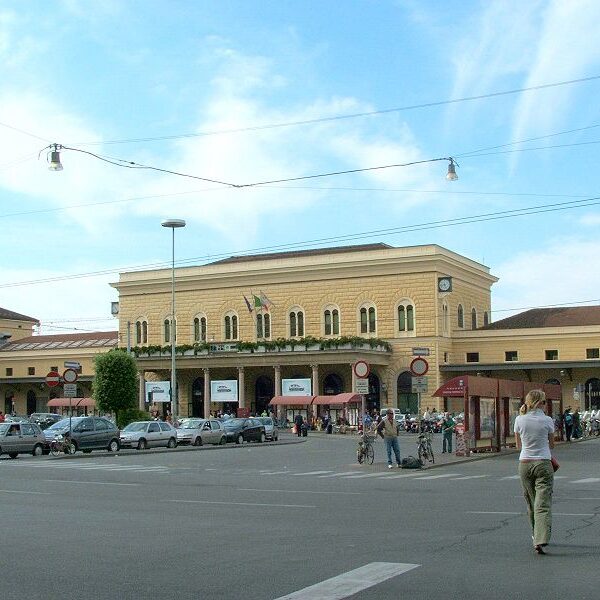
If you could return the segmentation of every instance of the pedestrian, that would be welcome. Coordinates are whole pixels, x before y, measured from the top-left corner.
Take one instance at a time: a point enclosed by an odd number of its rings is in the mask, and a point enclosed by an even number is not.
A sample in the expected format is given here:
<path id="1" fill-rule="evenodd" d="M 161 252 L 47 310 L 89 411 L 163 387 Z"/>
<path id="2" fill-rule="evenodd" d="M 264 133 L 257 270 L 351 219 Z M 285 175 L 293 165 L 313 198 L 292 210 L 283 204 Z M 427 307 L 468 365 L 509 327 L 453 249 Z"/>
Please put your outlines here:
<path id="1" fill-rule="evenodd" d="M 581 419 L 580 414 L 578 409 L 575 409 L 575 412 L 573 414 L 573 423 L 572 436 L 574 439 L 578 439 L 582 437 Z"/>
<path id="2" fill-rule="evenodd" d="M 399 443 L 398 437 L 399 433 L 399 426 L 395 419 L 393 410 L 387 409 L 386 416 L 377 426 L 377 434 L 385 441 L 388 463 L 388 468 L 392 469 L 392 449 L 394 453 L 398 468 L 401 468 L 401 461 Z"/>
<path id="3" fill-rule="evenodd" d="M 3 413 L 2 412 L 1 410 L 0 412 L 0 422 L 4 422 L 5 421 L 5 417 Z"/>
<path id="4" fill-rule="evenodd" d="M 573 416 L 571 413 L 571 408 L 572 407 L 568 406 L 563 415 L 563 422 L 564 422 L 566 438 L 567 442 L 571 441 L 573 430 Z"/>
<path id="5" fill-rule="evenodd" d="M 441 426 L 443 437 L 443 445 L 442 454 L 447 452 L 452 453 L 452 438 L 455 428 L 456 424 L 454 420 L 451 415 L 447 412 L 445 412 L 443 418 Z"/>
<path id="6" fill-rule="evenodd" d="M 299 413 L 295 416 L 294 421 L 297 436 L 299 437 L 302 435 L 302 431 L 301 431 L 304 420 L 302 414 Z"/>
<path id="7" fill-rule="evenodd" d="M 551 534 L 551 508 L 554 474 L 554 467 L 551 450 L 554 446 L 554 422 L 544 411 L 546 404 L 545 393 L 541 390 L 531 390 L 527 395 L 514 424 L 514 430 L 517 448 L 521 450 L 519 458 L 519 474 L 523 488 L 531 527 L 534 551 L 539 554 L 545 554 L 543 548 L 548 545 Z"/>

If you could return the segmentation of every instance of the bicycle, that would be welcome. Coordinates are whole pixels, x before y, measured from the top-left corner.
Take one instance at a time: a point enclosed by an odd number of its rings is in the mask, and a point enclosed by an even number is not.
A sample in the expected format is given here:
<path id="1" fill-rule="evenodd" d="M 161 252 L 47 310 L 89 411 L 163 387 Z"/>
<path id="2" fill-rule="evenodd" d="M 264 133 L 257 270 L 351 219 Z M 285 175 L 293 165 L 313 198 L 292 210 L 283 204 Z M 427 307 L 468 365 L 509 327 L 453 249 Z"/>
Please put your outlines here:
<path id="1" fill-rule="evenodd" d="M 361 438 L 358 443 L 357 452 L 357 459 L 359 464 L 363 464 L 363 462 L 369 464 L 373 464 L 374 458 L 374 448 L 373 444 L 375 440 L 375 436 L 366 434 L 363 434 Z"/>
<path id="2" fill-rule="evenodd" d="M 58 456 L 61 454 L 75 454 L 75 447 L 73 443 L 69 438 L 65 436 L 60 435 L 53 439 L 50 443 L 50 453 L 54 456 Z"/>
<path id="3" fill-rule="evenodd" d="M 418 459 L 422 466 L 425 466 L 425 462 L 428 461 L 433 464 L 434 462 L 434 455 L 431 443 L 431 434 L 426 433 L 422 433 L 418 435 L 417 443 Z"/>

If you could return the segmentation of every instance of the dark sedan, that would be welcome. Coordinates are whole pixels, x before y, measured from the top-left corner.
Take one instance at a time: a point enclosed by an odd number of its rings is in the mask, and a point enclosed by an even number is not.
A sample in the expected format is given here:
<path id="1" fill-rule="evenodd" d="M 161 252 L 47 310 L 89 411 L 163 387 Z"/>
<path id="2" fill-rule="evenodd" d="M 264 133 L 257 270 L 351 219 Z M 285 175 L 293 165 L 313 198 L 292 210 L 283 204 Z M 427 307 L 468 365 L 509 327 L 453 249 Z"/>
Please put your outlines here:
<path id="1" fill-rule="evenodd" d="M 265 427 L 257 418 L 235 418 L 223 421 L 223 426 L 227 437 L 227 441 L 233 441 L 238 444 L 248 441 L 264 442 L 266 439 Z"/>

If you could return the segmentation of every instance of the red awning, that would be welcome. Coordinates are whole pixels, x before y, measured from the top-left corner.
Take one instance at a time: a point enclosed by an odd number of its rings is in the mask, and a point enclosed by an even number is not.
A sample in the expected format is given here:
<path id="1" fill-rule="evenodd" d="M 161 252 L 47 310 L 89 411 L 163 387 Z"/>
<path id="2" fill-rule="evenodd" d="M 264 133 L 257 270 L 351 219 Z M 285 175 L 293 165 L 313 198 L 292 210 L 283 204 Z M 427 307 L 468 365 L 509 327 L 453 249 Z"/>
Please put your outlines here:
<path id="1" fill-rule="evenodd" d="M 341 393 L 336 395 L 326 395 L 316 396 L 313 401 L 313 405 L 338 405 L 354 403 L 361 403 L 362 399 L 361 395 L 353 393 Z"/>
<path id="2" fill-rule="evenodd" d="M 48 401 L 47 406 L 50 407 L 95 407 L 95 402 L 93 398 L 53 398 Z"/>
<path id="3" fill-rule="evenodd" d="M 446 382 L 433 393 L 433 396 L 440 397 L 464 397 L 465 386 L 467 379 L 467 375 L 453 378 Z"/>
<path id="4" fill-rule="evenodd" d="M 269 403 L 270 405 L 289 406 L 305 406 L 310 405 L 313 401 L 314 396 L 275 396 Z"/>

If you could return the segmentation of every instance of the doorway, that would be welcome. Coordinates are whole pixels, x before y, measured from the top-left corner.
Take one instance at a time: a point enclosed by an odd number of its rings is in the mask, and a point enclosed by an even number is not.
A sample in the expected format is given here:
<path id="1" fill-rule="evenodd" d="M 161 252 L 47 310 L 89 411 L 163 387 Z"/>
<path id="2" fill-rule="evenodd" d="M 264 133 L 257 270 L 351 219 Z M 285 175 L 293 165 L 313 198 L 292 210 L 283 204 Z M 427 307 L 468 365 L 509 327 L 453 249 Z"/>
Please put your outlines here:
<path id="1" fill-rule="evenodd" d="M 260 376 L 256 379 L 255 386 L 254 410 L 256 415 L 260 415 L 264 411 L 268 411 L 268 405 L 274 395 L 274 385 L 272 379 L 266 376 Z"/>

